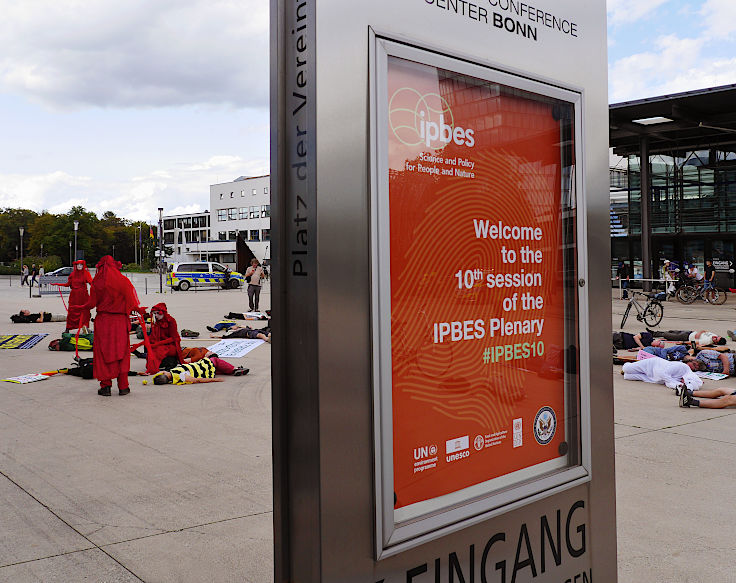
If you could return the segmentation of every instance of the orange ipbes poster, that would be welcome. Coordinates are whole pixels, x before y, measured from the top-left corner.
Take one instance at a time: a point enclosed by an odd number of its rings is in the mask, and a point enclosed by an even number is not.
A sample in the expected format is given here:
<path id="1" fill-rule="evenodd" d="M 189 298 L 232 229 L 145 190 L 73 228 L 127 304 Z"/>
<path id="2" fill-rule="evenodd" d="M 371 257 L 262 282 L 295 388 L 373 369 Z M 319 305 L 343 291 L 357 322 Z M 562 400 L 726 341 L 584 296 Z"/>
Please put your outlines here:
<path id="1" fill-rule="evenodd" d="M 388 57 L 388 134 L 390 265 L 390 278 L 390 302 L 393 459 L 396 510 L 565 458 L 567 447 L 565 372 L 566 317 L 565 280 L 573 268 L 564 262 L 564 179 L 570 167 L 570 138 L 561 127 L 571 123 L 569 103 L 396 57 Z"/>

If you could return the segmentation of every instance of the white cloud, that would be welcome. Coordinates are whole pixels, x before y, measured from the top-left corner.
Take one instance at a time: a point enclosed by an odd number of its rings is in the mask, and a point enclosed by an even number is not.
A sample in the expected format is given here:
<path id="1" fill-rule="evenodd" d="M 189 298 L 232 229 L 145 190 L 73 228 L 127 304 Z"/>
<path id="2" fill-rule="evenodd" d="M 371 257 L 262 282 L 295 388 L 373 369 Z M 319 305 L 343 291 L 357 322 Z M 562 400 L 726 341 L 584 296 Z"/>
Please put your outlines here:
<path id="1" fill-rule="evenodd" d="M 223 104 L 238 107 L 265 107 L 268 103 L 268 2 L 261 0 L 171 0 L 111 2 L 107 0 L 31 0 L 24 2 L 4 2 L 0 29 L 0 90 L 22 94 L 53 108 L 104 107 L 160 107 L 190 104 Z"/>
<path id="2" fill-rule="evenodd" d="M 610 25 L 630 24 L 648 16 L 670 0 L 607 0 L 607 9 Z"/>
<path id="3" fill-rule="evenodd" d="M 717 39 L 724 39 L 732 37 L 736 35 L 736 3 L 732 0 L 707 0 L 700 11 L 700 15 L 704 24 L 708 35 Z"/>
<path id="4" fill-rule="evenodd" d="M 714 67 L 701 61 L 700 52 L 704 44 L 704 39 L 681 39 L 671 34 L 656 39 L 653 44 L 654 51 L 635 54 L 616 61 L 609 68 L 609 96 L 611 102 L 618 102 L 693 89 L 702 88 L 695 79 L 704 75 L 700 74 Z"/>
<path id="5" fill-rule="evenodd" d="M 107 181 L 97 178 L 74 176 L 61 172 L 38 175 L 0 174 L 0 207 L 21 207 L 39 211 L 46 209 L 54 213 L 64 213 L 77 204 L 100 215 L 110 209 L 119 216 L 127 219 L 153 221 L 157 220 L 159 206 L 164 207 L 164 214 L 201 211 L 209 208 L 209 185 L 217 183 L 230 181 L 242 175 L 251 176 L 268 174 L 268 159 L 245 160 L 235 156 L 214 156 L 207 160 L 153 171 L 143 176 Z"/>

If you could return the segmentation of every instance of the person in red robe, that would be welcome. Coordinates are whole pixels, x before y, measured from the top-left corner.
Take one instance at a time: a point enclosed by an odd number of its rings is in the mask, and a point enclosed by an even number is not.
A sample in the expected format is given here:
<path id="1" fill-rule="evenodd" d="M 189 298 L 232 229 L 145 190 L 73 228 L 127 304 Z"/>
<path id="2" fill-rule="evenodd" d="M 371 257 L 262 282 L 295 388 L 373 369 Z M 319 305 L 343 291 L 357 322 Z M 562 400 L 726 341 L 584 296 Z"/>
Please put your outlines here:
<path id="1" fill-rule="evenodd" d="M 67 283 L 60 283 L 56 285 L 70 288 L 68 311 L 65 332 L 69 332 L 71 330 L 85 327 L 89 325 L 89 320 L 84 320 L 85 306 L 89 300 L 89 296 L 87 285 L 92 283 L 93 280 L 84 260 L 76 260 L 73 265 L 73 271 L 68 277 Z"/>
<path id="2" fill-rule="evenodd" d="M 155 305 L 151 308 L 152 320 L 151 332 L 149 338 L 151 349 L 147 354 L 147 362 L 146 371 L 152 375 L 158 372 L 163 359 L 169 356 L 173 356 L 177 358 L 177 363 L 183 363 L 183 357 L 181 347 L 181 341 L 176 320 L 169 314 L 165 303 L 160 303 Z"/>
<path id="3" fill-rule="evenodd" d="M 130 367 L 130 346 L 129 342 L 130 320 L 130 313 L 134 311 L 144 313 L 133 285 L 120 271 L 120 264 L 107 254 L 100 259 L 96 267 L 96 273 L 91 286 L 90 299 L 84 307 L 85 312 L 84 316 L 89 320 L 89 310 L 96 307 L 96 317 L 94 323 L 93 362 L 93 374 L 100 382 L 99 396 L 111 396 L 112 379 L 117 379 L 119 394 L 126 395 L 130 393 L 128 374 Z"/>

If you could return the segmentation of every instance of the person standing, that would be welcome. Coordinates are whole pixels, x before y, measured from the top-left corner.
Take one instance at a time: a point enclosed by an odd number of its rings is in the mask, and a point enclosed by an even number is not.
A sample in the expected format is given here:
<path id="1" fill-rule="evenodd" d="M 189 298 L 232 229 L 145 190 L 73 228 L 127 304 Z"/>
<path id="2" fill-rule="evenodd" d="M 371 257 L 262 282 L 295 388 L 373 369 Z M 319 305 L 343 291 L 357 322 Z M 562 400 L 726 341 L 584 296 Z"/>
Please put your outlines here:
<path id="1" fill-rule="evenodd" d="M 264 277 L 264 272 L 257 259 L 254 256 L 251 260 L 251 265 L 247 270 L 245 274 L 246 278 L 250 278 L 247 292 L 249 300 L 249 311 L 259 311 L 259 299 L 261 290 L 262 280 Z"/>
<path id="2" fill-rule="evenodd" d="M 85 260 L 78 260 L 74 262 L 72 273 L 68 277 L 67 283 L 58 283 L 53 285 L 69 287 L 70 289 L 68 312 L 65 332 L 75 329 L 87 327 L 90 321 L 82 319 L 85 313 L 84 307 L 89 300 L 89 295 L 87 285 L 93 282 L 92 277 L 87 268 Z"/>
<path id="3" fill-rule="evenodd" d="M 119 394 L 126 395 L 130 393 L 128 374 L 130 367 L 130 346 L 129 342 L 130 314 L 133 310 L 143 315 L 144 309 L 140 307 L 136 291 L 131 283 L 120 271 L 120 265 L 109 254 L 101 258 L 96 267 L 96 273 L 92 282 L 89 301 L 85 305 L 83 318 L 89 321 L 89 310 L 96 307 L 96 316 L 94 324 L 93 361 L 93 374 L 100 383 L 99 396 L 111 396 L 112 379 L 117 379 Z"/>
<path id="4" fill-rule="evenodd" d="M 708 259 L 710 260 L 706 260 L 705 270 L 705 274 L 704 289 L 713 289 L 715 282 L 715 269 L 713 265 L 712 260 Z"/>
<path id="5" fill-rule="evenodd" d="M 628 299 L 628 289 L 630 280 L 628 267 L 624 261 L 620 261 L 617 271 L 617 278 L 621 283 L 622 295 L 622 299 Z"/>

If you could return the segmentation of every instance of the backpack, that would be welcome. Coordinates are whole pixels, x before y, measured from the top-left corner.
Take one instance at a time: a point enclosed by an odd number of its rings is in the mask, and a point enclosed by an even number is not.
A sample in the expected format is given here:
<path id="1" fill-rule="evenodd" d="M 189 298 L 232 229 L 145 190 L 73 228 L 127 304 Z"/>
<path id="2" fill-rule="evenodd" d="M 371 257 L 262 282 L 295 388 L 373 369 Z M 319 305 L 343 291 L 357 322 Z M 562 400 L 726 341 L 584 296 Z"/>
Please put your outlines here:
<path id="1" fill-rule="evenodd" d="M 93 378 L 93 358 L 80 358 L 76 364 L 76 366 L 69 367 L 67 374 L 80 377 L 88 380 Z"/>
<path id="2" fill-rule="evenodd" d="M 59 342 L 59 346 L 58 350 L 65 351 L 74 351 L 77 349 L 83 351 L 89 351 L 93 349 L 93 339 L 94 333 L 91 332 L 86 334 L 80 334 L 77 340 L 76 333 L 62 333 L 62 337 Z"/>

